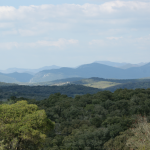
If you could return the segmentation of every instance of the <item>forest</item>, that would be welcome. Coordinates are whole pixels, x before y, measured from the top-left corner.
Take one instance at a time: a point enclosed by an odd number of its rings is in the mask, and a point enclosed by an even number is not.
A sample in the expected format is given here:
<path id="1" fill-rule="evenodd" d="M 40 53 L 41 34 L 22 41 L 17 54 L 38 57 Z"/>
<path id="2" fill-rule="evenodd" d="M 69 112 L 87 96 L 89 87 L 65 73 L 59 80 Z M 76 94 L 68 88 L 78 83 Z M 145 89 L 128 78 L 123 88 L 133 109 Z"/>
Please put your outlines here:
<path id="1" fill-rule="evenodd" d="M 10 86 L 6 85 L 4 86 L 0 86 L 0 100 L 3 101 L 4 101 L 8 99 L 12 96 L 21 97 L 25 97 L 31 99 L 41 100 L 45 98 L 48 98 L 50 94 L 52 94 L 59 93 L 68 95 L 70 97 L 74 97 L 76 95 L 83 95 L 89 93 L 89 94 L 93 94 L 98 92 L 102 90 L 100 89 L 89 87 L 88 87 L 81 85 L 74 85 L 56 86 L 33 86 L 17 85 L 13 85 L 13 84 Z"/>
<path id="2" fill-rule="evenodd" d="M 51 121 L 55 123 L 54 129 L 46 133 L 47 137 L 43 145 L 42 150 L 109 150 L 131 150 L 129 148 L 140 149 L 142 145 L 146 149 L 147 143 L 150 143 L 150 142 L 143 138 L 144 142 L 137 148 L 134 144 L 134 138 L 135 134 L 129 130 L 133 129 L 136 123 L 136 128 L 139 121 L 141 117 L 147 125 L 150 120 L 150 89 L 118 89 L 114 92 L 106 91 L 100 91 L 94 94 L 77 95 L 74 97 L 69 97 L 66 95 L 58 93 L 52 94 L 49 97 L 42 100 L 38 101 L 34 99 L 23 98 L 18 98 L 13 96 L 6 102 L 1 102 L 1 104 L 6 103 L 10 105 L 16 104 L 20 101 L 25 100 L 30 104 L 37 105 L 39 110 L 45 110 L 47 116 Z M 143 137 L 141 135 L 137 137 Z M 140 139 L 136 139 L 137 142 Z M 146 134 L 142 132 L 142 134 Z"/>
<path id="3" fill-rule="evenodd" d="M 69 97 L 74 97 L 77 95 L 94 94 L 100 91 L 109 91 L 113 92 L 118 89 L 135 89 L 139 88 L 142 89 L 146 89 L 150 87 L 150 79 L 129 79 L 131 80 L 110 79 L 96 78 L 82 79 L 78 80 L 78 78 L 71 78 L 67 79 L 59 80 L 52 82 L 50 82 L 50 84 L 45 85 L 45 83 L 43 83 L 40 85 L 21 85 L 9 83 L 6 83 L 0 82 L 0 99 L 1 101 L 5 101 L 11 97 L 12 96 L 14 96 L 18 98 L 21 97 L 25 97 L 29 99 L 32 99 L 41 100 L 49 97 L 50 94 L 60 93 L 68 96 Z M 66 83 L 64 82 L 69 82 L 69 84 L 65 84 L 60 86 L 56 85 L 54 85 L 52 84 L 59 83 Z M 102 88 L 97 88 L 99 87 L 104 87 Z M 108 87 L 106 86 L 107 84 L 108 86 Z M 73 81 L 76 80 L 78 81 Z M 103 88 L 106 87 L 108 88 Z"/>

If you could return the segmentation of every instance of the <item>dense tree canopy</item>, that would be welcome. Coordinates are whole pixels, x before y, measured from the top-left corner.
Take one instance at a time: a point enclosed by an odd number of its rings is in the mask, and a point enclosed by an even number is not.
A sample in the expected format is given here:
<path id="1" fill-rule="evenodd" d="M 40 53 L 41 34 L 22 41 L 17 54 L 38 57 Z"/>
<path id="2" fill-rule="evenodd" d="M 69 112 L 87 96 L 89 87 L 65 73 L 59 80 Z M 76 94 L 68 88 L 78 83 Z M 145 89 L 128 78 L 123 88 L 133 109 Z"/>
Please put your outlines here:
<path id="1" fill-rule="evenodd" d="M 107 150 L 112 150 L 115 148 L 121 150 L 129 150 L 130 148 L 126 145 L 127 139 L 133 136 L 132 132 L 128 132 L 137 118 L 137 115 L 143 115 L 147 116 L 148 123 L 150 119 L 150 89 L 137 89 L 133 90 L 123 89 L 118 89 L 113 93 L 109 91 L 101 91 L 95 94 L 77 95 L 73 98 L 66 95 L 61 95 L 60 93 L 52 94 L 47 98 L 40 101 L 37 101 L 24 98 L 30 104 L 36 104 L 40 110 L 45 110 L 47 117 L 55 123 L 55 128 L 49 132 L 47 132 L 47 137 L 44 143 L 44 150 Z M 12 100 L 7 101 L 10 104 L 14 103 L 14 105 L 18 104 L 18 101 L 22 100 L 23 98 L 12 97 Z"/>
<path id="2" fill-rule="evenodd" d="M 32 150 L 37 150 L 41 148 L 44 141 L 46 137 L 45 132 L 50 130 L 54 128 L 54 123 L 49 119 L 48 119 L 44 110 L 38 110 L 38 109 L 37 105 L 33 104 L 29 104 L 28 105 L 26 101 L 19 101 L 16 103 L 11 105 L 5 104 L 0 105 L 0 136 L 1 146 L 4 150 L 7 149 L 21 150 L 24 149 Z"/>

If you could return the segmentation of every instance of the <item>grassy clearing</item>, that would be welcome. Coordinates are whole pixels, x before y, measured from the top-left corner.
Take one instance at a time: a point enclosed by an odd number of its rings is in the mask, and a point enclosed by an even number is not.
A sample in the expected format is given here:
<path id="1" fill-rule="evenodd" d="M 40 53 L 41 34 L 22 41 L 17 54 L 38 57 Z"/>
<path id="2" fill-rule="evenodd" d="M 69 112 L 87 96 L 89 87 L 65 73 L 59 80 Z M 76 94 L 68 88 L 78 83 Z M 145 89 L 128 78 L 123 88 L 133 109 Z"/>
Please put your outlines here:
<path id="1" fill-rule="evenodd" d="M 84 84 L 84 86 L 86 86 L 96 88 L 103 89 L 114 86 L 121 84 L 121 83 L 110 82 L 106 81 L 98 81 L 100 82 L 95 82 Z"/>

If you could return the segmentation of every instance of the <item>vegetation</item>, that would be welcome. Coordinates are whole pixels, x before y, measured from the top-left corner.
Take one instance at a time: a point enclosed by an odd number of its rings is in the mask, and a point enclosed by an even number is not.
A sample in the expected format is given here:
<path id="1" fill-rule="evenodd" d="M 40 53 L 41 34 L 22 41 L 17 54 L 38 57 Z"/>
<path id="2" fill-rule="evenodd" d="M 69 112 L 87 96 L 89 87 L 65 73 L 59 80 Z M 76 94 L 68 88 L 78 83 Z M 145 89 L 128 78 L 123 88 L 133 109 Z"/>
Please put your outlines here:
<path id="1" fill-rule="evenodd" d="M 150 80 L 148 79 L 125 80 L 104 79 L 100 78 L 83 79 L 78 81 L 73 81 L 78 79 L 76 78 L 72 78 L 70 79 L 58 80 L 57 83 L 61 84 L 61 81 L 65 82 L 66 81 L 70 81 L 71 84 L 69 84 L 61 86 L 31 86 L 19 85 L 4 83 L 0 83 L 0 99 L 1 101 L 5 101 L 11 97 L 12 96 L 14 96 L 18 98 L 20 97 L 24 97 L 30 99 L 42 100 L 43 99 L 48 98 L 50 94 L 60 93 L 63 94 L 67 95 L 69 97 L 75 97 L 76 95 L 93 94 L 103 90 L 107 90 L 113 92 L 118 89 L 120 88 L 125 89 L 125 88 L 130 89 L 142 88 L 145 89 L 150 88 Z M 101 87 L 102 88 L 103 88 L 108 86 L 112 86 L 104 89 L 97 89 Z M 98 87 L 96 88 L 91 88 L 93 87 Z M 87 86 L 91 86 L 92 87 L 87 87 Z M 52 82 L 55 83 L 57 82 Z"/>
<path id="2" fill-rule="evenodd" d="M 129 83 L 120 84 L 112 87 L 107 88 L 104 90 L 109 90 L 113 92 L 118 89 L 138 89 L 136 88 L 145 89 L 150 88 L 150 82 L 149 82 L 143 81 L 145 82 L 141 82 Z"/>
<path id="3" fill-rule="evenodd" d="M 89 84 L 84 84 L 84 86 L 96 88 L 103 89 L 114 86 L 121 84 L 119 83 L 112 82 L 104 81 L 98 81 L 100 82 L 87 83 Z"/>
<path id="4" fill-rule="evenodd" d="M 73 149 L 82 150 L 111 150 L 115 149 L 122 150 L 130 150 L 131 144 L 136 138 L 136 133 L 139 129 L 140 123 L 136 127 L 134 123 L 138 120 L 137 115 L 143 115 L 147 116 L 147 121 L 149 124 L 150 116 L 150 89 L 137 89 L 133 90 L 123 89 L 118 89 L 113 93 L 109 91 L 101 91 L 95 94 L 76 95 L 74 98 L 63 95 L 59 93 L 51 94 L 48 98 L 38 101 L 27 99 L 28 104 L 36 104 L 40 110 L 45 110 L 47 117 L 55 123 L 55 128 L 51 132 L 47 132 L 47 137 L 44 143 L 43 148 L 45 150 L 75 150 Z M 7 103 L 11 104 L 12 103 L 16 104 L 24 98 L 20 98 L 12 97 Z M 147 141 L 144 144 L 146 149 Z M 133 130 L 131 129 L 136 128 Z"/>
<path id="5" fill-rule="evenodd" d="M 26 85 L 36 86 L 40 85 L 41 86 L 49 86 L 60 85 L 64 85 L 69 83 L 69 84 L 73 82 L 78 81 L 84 78 L 76 77 L 72 77 L 74 78 L 69 78 L 57 80 L 44 82 L 30 83 L 27 84 L 26 82 Z"/>
<path id="6" fill-rule="evenodd" d="M 107 79 L 95 77 L 89 78 L 81 78 L 76 77 L 72 78 L 69 78 L 58 80 L 46 82 L 32 83 L 27 83 L 24 85 L 36 86 L 40 85 L 41 86 L 50 86 L 59 85 L 57 86 L 64 85 L 73 84 L 78 85 L 82 85 L 91 87 L 96 88 L 103 89 L 108 88 L 113 86 L 114 88 L 116 87 L 118 87 L 116 88 L 121 87 L 125 84 L 138 83 L 136 86 L 136 88 L 141 88 L 140 85 L 140 84 L 145 83 L 150 83 L 150 79 Z M 116 86 L 116 85 L 120 85 L 121 86 Z"/>
<path id="7" fill-rule="evenodd" d="M 134 149 L 140 149 L 149 150 L 150 148 L 150 124 L 148 123 L 147 122 L 147 118 L 145 117 L 138 117 L 137 121 L 138 122 L 134 123 L 133 129 L 132 127 L 129 131 L 134 135 L 130 137 L 127 141 L 126 145 Z"/>
<path id="8" fill-rule="evenodd" d="M 44 110 L 38 110 L 38 107 L 34 104 L 29 104 L 28 105 L 26 101 L 19 101 L 16 103 L 11 105 L 7 104 L 4 104 L 0 105 L 0 148 L 4 150 L 10 149 L 13 150 L 23 150 L 21 149 L 32 150 L 39 149 L 42 147 L 46 137 L 45 132 L 49 131 L 49 130 L 53 129 L 54 125 L 54 123 L 48 119 Z"/>
<path id="9" fill-rule="evenodd" d="M 122 88 L 125 89 L 123 88 L 132 89 L 141 88 L 145 88 L 145 89 L 150 87 L 150 79 L 106 79 L 93 77 L 93 78 L 86 79 L 82 79 L 78 81 L 70 82 L 73 84 L 88 86 L 90 87 L 102 89 L 112 91 L 114 92 L 116 89 Z"/>
<path id="10" fill-rule="evenodd" d="M 17 84 L 11 83 L 0 82 L 0 86 L 17 86 Z"/>
<path id="11" fill-rule="evenodd" d="M 48 98 L 50 94 L 52 94 L 60 92 L 61 94 L 65 94 L 69 96 L 70 97 L 74 97 L 76 95 L 81 95 L 89 93 L 89 94 L 93 94 L 98 92 L 102 90 L 94 88 L 88 87 L 86 87 L 82 85 L 67 85 L 65 86 L 4 86 L 0 86 L 0 100 L 6 100 L 10 98 L 11 96 L 20 97 L 25 97 L 31 99 L 41 100 L 45 98 Z"/>

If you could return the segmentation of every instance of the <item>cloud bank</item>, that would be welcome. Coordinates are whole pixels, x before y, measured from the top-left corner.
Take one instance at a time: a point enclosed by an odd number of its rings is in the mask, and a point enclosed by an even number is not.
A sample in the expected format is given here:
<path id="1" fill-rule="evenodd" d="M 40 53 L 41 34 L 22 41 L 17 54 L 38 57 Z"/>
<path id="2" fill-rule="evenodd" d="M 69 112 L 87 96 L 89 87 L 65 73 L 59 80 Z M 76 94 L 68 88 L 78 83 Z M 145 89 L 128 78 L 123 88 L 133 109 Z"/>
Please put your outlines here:
<path id="1" fill-rule="evenodd" d="M 39 5 L 21 6 L 18 8 L 11 6 L 0 6 L 0 37 L 1 41 L 0 46 L 1 55 L 8 56 L 3 52 L 6 50 L 11 50 L 19 55 L 20 52 L 24 53 L 29 50 L 31 57 L 35 55 L 35 49 L 37 57 L 46 57 L 48 56 L 43 54 L 50 50 L 49 55 L 58 56 L 55 52 L 52 55 L 52 51 L 63 50 L 64 55 L 61 53 L 61 57 L 67 56 L 68 58 L 73 60 L 72 65 L 76 63 L 76 65 L 97 60 L 111 60 L 126 61 L 127 56 L 129 62 L 137 63 L 135 62 L 139 59 L 134 57 L 137 52 L 140 61 L 149 61 L 148 55 L 150 55 L 149 49 L 150 45 L 149 39 L 150 29 L 150 0 L 138 1 L 134 0 L 130 1 L 124 1 L 120 0 L 107 2 L 102 0 L 100 4 L 96 4 L 86 3 L 82 5 L 78 4 L 46 5 Z M 68 65 L 67 58 L 64 60 L 64 64 Z M 132 57 L 128 57 L 128 51 Z M 79 54 L 78 62 L 75 62 L 78 56 Z M 35 62 L 39 60 L 35 57 Z M 43 53 L 41 56 L 41 49 Z"/>

